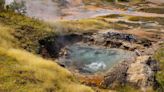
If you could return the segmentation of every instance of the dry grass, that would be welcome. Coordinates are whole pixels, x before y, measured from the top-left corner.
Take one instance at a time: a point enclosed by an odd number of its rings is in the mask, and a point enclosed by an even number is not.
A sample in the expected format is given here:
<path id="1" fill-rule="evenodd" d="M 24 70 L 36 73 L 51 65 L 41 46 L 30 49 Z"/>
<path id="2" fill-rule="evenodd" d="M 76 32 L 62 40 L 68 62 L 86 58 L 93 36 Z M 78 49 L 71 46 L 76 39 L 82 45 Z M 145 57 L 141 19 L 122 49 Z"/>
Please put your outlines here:
<path id="1" fill-rule="evenodd" d="M 17 44 L 16 45 L 27 50 L 31 52 L 34 52 L 35 53 L 39 45 L 38 42 L 39 39 L 42 39 L 49 35 L 51 35 L 55 34 L 53 29 L 52 29 L 50 25 L 38 20 L 23 16 L 24 15 L 20 15 L 12 12 L 8 12 L 4 11 L 5 12 L 0 12 L 0 22 L 2 26 L 7 25 L 11 29 L 14 31 L 9 33 L 12 34 L 13 37 L 15 37 L 14 41 L 17 41 Z M 8 30 L 7 32 L 9 32 Z"/>
<path id="2" fill-rule="evenodd" d="M 1 47 L 5 47 L 6 48 L 11 47 L 12 43 L 13 41 L 14 43 L 14 37 L 10 34 L 13 32 L 13 29 L 12 29 L 8 27 L 3 26 L 5 25 L 0 24 L 0 45 Z M 11 33 L 9 33 L 10 31 Z"/>
<path id="3" fill-rule="evenodd" d="M 128 20 L 132 21 L 136 21 L 149 22 L 153 22 L 151 21 L 157 22 L 161 25 L 164 25 L 164 17 L 149 17 L 135 16 L 127 16 L 129 17 Z"/>
<path id="4" fill-rule="evenodd" d="M 5 13 L 0 13 L 0 64 L 0 92 L 92 92 L 94 91 L 90 88 L 80 84 L 69 71 L 61 67 L 53 61 L 44 59 L 39 56 L 36 55 L 28 52 L 24 49 L 20 48 L 19 44 L 20 45 L 29 43 L 27 42 L 26 41 L 31 40 L 31 41 L 35 38 L 36 41 L 39 40 L 39 36 L 45 35 L 42 33 L 49 33 L 49 28 L 47 27 L 42 29 L 42 25 L 40 28 L 38 22 L 32 21 L 32 19 L 29 20 L 23 16 L 14 14 L 15 15 L 9 15 Z M 28 26 L 33 31 L 29 33 L 27 31 L 29 30 L 25 29 L 21 29 L 21 31 L 17 31 L 23 26 Z M 17 39 L 18 36 L 23 36 L 22 40 L 21 39 Z M 24 43 L 21 41 L 23 40 L 25 41 Z M 19 19 L 23 21 L 18 21 Z M 19 23 L 14 23 L 17 21 Z M 34 23 L 33 25 L 31 24 Z M 23 39 L 25 38 L 26 40 Z"/>
<path id="5" fill-rule="evenodd" d="M 117 30 L 127 29 L 127 27 L 123 25 L 114 23 L 111 21 L 107 19 L 109 18 L 99 17 L 95 17 L 97 18 L 85 19 L 76 20 L 66 21 L 59 21 L 54 24 L 53 23 L 55 31 L 63 34 L 64 33 L 79 32 L 77 33 L 82 32 L 94 32 L 107 29 L 119 29 Z"/>
<path id="6" fill-rule="evenodd" d="M 96 19 L 82 19 L 80 20 L 65 21 L 60 21 L 54 24 L 56 31 L 60 32 L 62 31 L 67 33 L 68 32 L 81 32 L 92 31 L 96 31 L 100 29 L 106 29 L 110 27 L 111 26 L 107 23 L 103 21 Z"/>
<path id="7" fill-rule="evenodd" d="M 5 92 L 23 92 L 21 91 L 28 92 L 73 92 L 93 92 L 91 88 L 81 85 L 77 82 L 75 80 L 70 72 L 65 69 L 60 67 L 60 66 L 53 62 L 49 60 L 46 60 L 27 52 L 23 50 L 16 49 L 12 49 L 12 48 L 7 50 L 7 49 L 0 48 L 0 67 L 1 65 L 0 74 L 0 91 Z"/>
<path id="8" fill-rule="evenodd" d="M 155 8 L 149 8 L 151 7 L 147 8 L 143 8 L 139 9 L 141 11 L 151 13 L 164 14 L 164 8 L 157 8 L 159 7 Z"/>

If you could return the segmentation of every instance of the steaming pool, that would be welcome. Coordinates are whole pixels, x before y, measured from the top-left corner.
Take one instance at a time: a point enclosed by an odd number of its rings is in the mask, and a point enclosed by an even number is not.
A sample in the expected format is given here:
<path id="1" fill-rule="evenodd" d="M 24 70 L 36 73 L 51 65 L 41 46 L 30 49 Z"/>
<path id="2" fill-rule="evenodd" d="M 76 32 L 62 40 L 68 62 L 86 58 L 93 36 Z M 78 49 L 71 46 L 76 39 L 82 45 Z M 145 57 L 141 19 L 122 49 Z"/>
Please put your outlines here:
<path id="1" fill-rule="evenodd" d="M 108 70 L 113 66 L 124 60 L 128 59 L 134 56 L 134 53 L 129 51 L 126 51 L 118 49 L 107 49 L 95 47 L 87 46 L 76 45 L 72 45 L 67 47 L 67 54 L 64 56 L 60 57 L 59 61 L 62 61 L 66 67 L 71 68 L 69 67 L 77 69 L 80 73 L 92 73 L 103 72 Z"/>

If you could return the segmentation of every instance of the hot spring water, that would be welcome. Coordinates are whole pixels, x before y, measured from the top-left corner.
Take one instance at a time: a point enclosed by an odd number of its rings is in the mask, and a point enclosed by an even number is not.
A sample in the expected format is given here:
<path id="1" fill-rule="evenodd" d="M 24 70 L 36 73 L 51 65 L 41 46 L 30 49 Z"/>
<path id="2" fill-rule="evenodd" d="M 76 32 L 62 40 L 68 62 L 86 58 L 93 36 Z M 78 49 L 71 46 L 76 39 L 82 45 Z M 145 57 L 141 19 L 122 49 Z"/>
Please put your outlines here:
<path id="1" fill-rule="evenodd" d="M 118 49 L 108 49 L 92 47 L 87 46 L 75 45 L 71 45 L 73 46 L 69 46 L 67 49 L 68 52 L 67 55 L 60 58 L 60 61 L 63 61 L 67 67 L 73 67 L 80 71 L 78 72 L 89 73 L 93 73 L 105 71 L 109 69 L 113 66 L 119 63 L 119 62 L 129 58 L 133 56 L 134 54 L 131 52 Z"/>

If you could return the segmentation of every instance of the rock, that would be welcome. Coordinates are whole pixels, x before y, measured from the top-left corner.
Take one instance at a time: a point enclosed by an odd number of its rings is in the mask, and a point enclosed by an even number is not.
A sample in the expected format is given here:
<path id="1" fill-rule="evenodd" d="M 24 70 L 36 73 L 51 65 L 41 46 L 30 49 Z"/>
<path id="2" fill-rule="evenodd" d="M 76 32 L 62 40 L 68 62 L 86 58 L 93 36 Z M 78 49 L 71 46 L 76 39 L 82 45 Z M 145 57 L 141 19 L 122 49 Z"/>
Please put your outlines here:
<path id="1" fill-rule="evenodd" d="M 122 42 L 114 41 L 110 40 L 106 40 L 104 43 L 104 46 L 114 48 L 120 48 L 122 46 Z"/>
<path id="2" fill-rule="evenodd" d="M 102 83 L 101 84 L 102 87 L 107 88 L 115 88 L 119 86 L 123 86 L 127 83 L 126 80 L 127 74 L 126 73 L 128 69 L 130 63 L 132 63 L 131 60 L 129 61 L 124 61 L 114 67 L 108 72 L 106 76 L 104 76 L 104 79 Z"/>
<path id="3" fill-rule="evenodd" d="M 101 32 L 97 33 L 86 33 L 82 34 L 82 41 L 83 43 L 87 43 L 89 45 L 94 45 L 106 47 L 115 48 L 120 48 L 126 50 L 134 51 L 135 49 L 139 49 L 137 50 L 148 48 L 152 46 L 152 41 L 149 40 L 145 38 L 141 38 L 137 36 L 130 34 L 123 33 L 119 32 Z"/>
<path id="4" fill-rule="evenodd" d="M 139 44 L 143 45 L 144 47 L 148 47 L 152 46 L 152 42 L 150 40 L 143 38 L 139 38 L 141 39 L 138 39 L 136 43 Z"/>
<path id="5" fill-rule="evenodd" d="M 39 54 L 43 54 L 42 53 L 44 49 L 44 53 L 45 51 L 48 57 L 49 56 L 48 58 L 57 58 L 61 55 L 63 55 L 61 54 L 65 55 L 67 54 L 66 50 L 63 49 L 65 51 L 61 51 L 63 50 L 61 49 L 68 45 L 79 42 L 82 40 L 82 35 L 80 34 L 69 34 L 65 35 L 62 35 L 47 37 L 43 39 L 42 38 L 39 42 L 40 46 L 39 50 Z M 60 53 L 61 52 L 63 53 Z"/>
<path id="6" fill-rule="evenodd" d="M 149 58 L 148 63 L 147 61 L 147 65 L 149 65 L 152 70 L 152 71 L 157 72 L 160 70 L 159 63 L 160 62 L 158 62 L 154 59 L 153 58 Z"/>
<path id="7" fill-rule="evenodd" d="M 141 56 L 137 57 L 135 62 L 130 65 L 127 71 L 127 82 L 132 84 L 136 86 L 141 88 L 142 91 L 144 91 L 148 88 L 150 87 L 154 87 L 156 85 L 155 72 L 156 74 L 155 70 L 156 72 L 156 62 L 151 60 L 150 57 L 145 55 L 146 56 Z M 155 65 L 153 65 L 154 63 Z"/>
<path id="8" fill-rule="evenodd" d="M 134 87 L 142 88 L 140 89 L 145 92 L 146 89 L 151 87 L 153 88 L 158 87 L 158 84 L 155 77 L 155 74 L 158 70 L 158 63 L 149 56 L 145 55 L 146 56 L 139 56 L 134 59 L 130 59 L 132 60 L 122 62 L 111 69 L 110 72 L 108 72 L 104 78 L 103 82 L 101 84 L 102 87 L 109 88 L 115 88 L 119 86 L 123 86 L 127 84 L 134 85 Z"/>
<path id="9" fill-rule="evenodd" d="M 95 44 L 100 45 L 102 45 L 105 41 L 105 37 L 103 37 L 103 34 L 95 34 L 94 36 L 93 34 L 94 41 L 95 39 Z"/>
<path id="10" fill-rule="evenodd" d="M 118 32 L 109 32 L 106 34 L 104 34 L 105 37 L 110 39 L 121 40 L 125 41 L 132 42 L 136 41 L 136 37 L 135 36 L 131 34 L 127 34 Z"/>

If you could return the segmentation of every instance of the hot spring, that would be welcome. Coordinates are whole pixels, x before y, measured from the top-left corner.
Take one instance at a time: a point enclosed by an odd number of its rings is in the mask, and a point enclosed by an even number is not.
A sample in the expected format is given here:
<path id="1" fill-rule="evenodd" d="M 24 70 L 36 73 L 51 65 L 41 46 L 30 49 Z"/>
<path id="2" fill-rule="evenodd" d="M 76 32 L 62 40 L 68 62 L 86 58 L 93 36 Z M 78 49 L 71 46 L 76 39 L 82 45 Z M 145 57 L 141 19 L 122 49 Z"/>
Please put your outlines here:
<path id="1" fill-rule="evenodd" d="M 133 54 L 135 53 L 128 51 L 121 50 L 119 49 L 115 49 L 109 48 L 109 49 L 97 47 L 91 46 L 86 46 L 75 44 L 74 45 L 68 46 L 66 47 L 67 53 L 58 59 L 65 65 L 65 66 L 69 68 L 73 68 L 77 70 L 81 73 L 93 73 L 104 72 L 108 70 L 120 62 L 130 58 L 135 55 Z"/>

